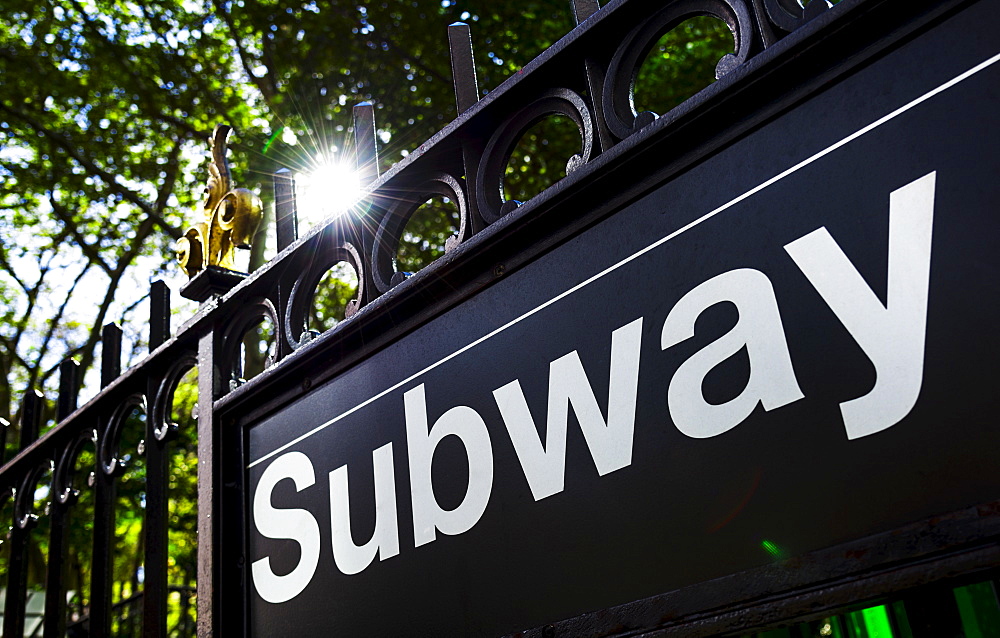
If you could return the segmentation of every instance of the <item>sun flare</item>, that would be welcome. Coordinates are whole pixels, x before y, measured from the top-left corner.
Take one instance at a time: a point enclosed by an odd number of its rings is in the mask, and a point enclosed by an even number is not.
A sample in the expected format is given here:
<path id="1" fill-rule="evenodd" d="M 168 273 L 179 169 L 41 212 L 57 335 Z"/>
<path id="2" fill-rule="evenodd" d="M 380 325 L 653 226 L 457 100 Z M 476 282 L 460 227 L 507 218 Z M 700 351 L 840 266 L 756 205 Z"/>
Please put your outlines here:
<path id="1" fill-rule="evenodd" d="M 358 174 L 354 168 L 346 164 L 334 161 L 327 161 L 317 165 L 314 169 L 296 174 L 295 179 L 296 186 L 297 212 L 300 224 L 312 226 L 329 217 L 343 213 L 360 197 L 361 191 Z"/>

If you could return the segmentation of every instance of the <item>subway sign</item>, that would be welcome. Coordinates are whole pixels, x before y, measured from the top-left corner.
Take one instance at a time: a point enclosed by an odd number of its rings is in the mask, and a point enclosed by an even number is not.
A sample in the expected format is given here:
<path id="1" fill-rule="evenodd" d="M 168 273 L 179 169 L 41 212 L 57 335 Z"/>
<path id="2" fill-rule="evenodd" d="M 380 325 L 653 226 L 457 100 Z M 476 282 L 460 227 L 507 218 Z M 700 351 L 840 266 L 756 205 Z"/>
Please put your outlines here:
<path id="1" fill-rule="evenodd" d="M 926 38 L 901 47 L 714 155 L 249 428 L 247 515 L 250 629 L 254 635 L 502 635 L 643 598 L 843 543 L 1000 496 L 1000 428 L 996 427 L 1000 305 L 1000 126 L 1000 51 L 977 39 L 931 70 L 913 61 L 968 31 L 972 9 Z"/>

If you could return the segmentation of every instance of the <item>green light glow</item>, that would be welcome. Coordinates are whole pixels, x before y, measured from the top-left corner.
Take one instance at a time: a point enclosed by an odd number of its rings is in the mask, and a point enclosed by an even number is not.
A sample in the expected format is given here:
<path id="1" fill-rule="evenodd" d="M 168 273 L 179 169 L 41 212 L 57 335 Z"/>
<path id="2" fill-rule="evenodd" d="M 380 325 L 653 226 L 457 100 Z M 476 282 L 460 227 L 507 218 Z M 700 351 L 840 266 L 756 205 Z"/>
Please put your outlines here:
<path id="1" fill-rule="evenodd" d="M 773 542 L 768 540 L 764 540 L 761 544 L 762 548 L 771 556 L 777 558 L 781 555 L 781 551 L 779 547 Z"/>
<path id="2" fill-rule="evenodd" d="M 262 154 L 266 154 L 272 144 L 275 140 L 281 133 L 285 126 L 279 126 L 274 132 L 270 138 L 265 145 Z"/>
<path id="3" fill-rule="evenodd" d="M 861 614 L 863 618 L 868 638 L 894 638 L 887 610 L 885 606 L 878 606 L 862 610 Z"/>
<path id="4" fill-rule="evenodd" d="M 959 610 L 965 637 L 970 638 L 988 638 L 996 635 L 997 629 L 1000 625 L 1000 606 L 991 583 L 987 581 L 954 589 L 953 593 Z"/>
<path id="5" fill-rule="evenodd" d="M 855 611 L 846 611 L 840 615 L 804 622 L 797 625 L 764 630 L 745 635 L 741 638 L 793 638 L 797 636 L 816 638 L 912 638 L 926 634 L 912 629 L 908 616 L 908 606 L 915 606 L 922 611 L 929 606 L 929 613 L 936 618 L 935 623 L 948 623 L 947 635 L 963 636 L 967 638 L 992 638 L 1000 635 L 996 630 L 1000 625 L 1000 601 L 997 597 L 993 582 L 987 581 L 954 588 L 951 592 L 954 598 L 953 604 L 946 590 L 929 597 L 904 598 L 887 605 L 877 605 Z M 773 541 L 762 540 L 761 547 L 774 557 L 787 553 Z M 952 627 L 954 619 L 950 618 L 957 606 L 961 622 L 961 630 Z M 938 631 L 925 635 L 933 638 L 946 635 Z"/>

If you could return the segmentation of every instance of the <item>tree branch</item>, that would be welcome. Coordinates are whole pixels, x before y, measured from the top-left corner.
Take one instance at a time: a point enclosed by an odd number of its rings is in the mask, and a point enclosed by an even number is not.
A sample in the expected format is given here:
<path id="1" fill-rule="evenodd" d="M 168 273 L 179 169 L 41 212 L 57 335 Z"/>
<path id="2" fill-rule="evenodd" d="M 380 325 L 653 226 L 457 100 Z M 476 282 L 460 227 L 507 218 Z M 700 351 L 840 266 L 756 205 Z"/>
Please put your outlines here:
<path id="1" fill-rule="evenodd" d="M 222 0 L 213 0 L 214 5 L 226 24 L 236 48 L 243 69 L 247 76 L 261 93 L 271 111 L 277 112 L 274 102 L 275 93 L 270 86 L 267 86 L 262 79 L 254 75 L 250 67 L 249 56 L 238 33 L 231 14 L 226 9 Z"/>
<path id="2" fill-rule="evenodd" d="M 10 356 L 14 363 L 18 364 L 27 371 L 31 371 L 31 365 L 12 348 L 8 350 L 9 357 Z"/>
<path id="3" fill-rule="evenodd" d="M 118 183 L 112 175 L 85 157 L 65 134 L 60 134 L 50 130 L 40 122 L 32 117 L 0 101 L 0 109 L 19 119 L 54 143 L 85 168 L 98 177 L 107 185 L 109 190 L 118 194 L 139 208 L 160 227 L 175 239 L 179 239 L 182 235 L 181 230 L 171 225 L 147 202 L 137 194 Z"/>
<path id="4" fill-rule="evenodd" d="M 66 229 L 70 233 L 81 249 L 86 257 L 93 263 L 110 276 L 112 270 L 101 257 L 96 248 L 91 244 L 87 243 L 85 239 L 80 233 L 76 223 L 72 216 L 55 198 L 54 192 L 49 192 L 49 200 L 54 213 L 64 224 Z"/>
<path id="5" fill-rule="evenodd" d="M 40 346 L 38 350 L 35 367 L 37 369 L 48 352 L 51 341 L 77 286 L 86 274 L 92 264 L 88 263 L 74 280 L 70 287 L 67 291 L 65 297 L 55 315 L 49 322 L 48 328 Z"/>
<path id="6" fill-rule="evenodd" d="M 94 352 L 97 344 L 100 340 L 105 318 L 113 300 L 123 272 L 116 269 L 109 284 L 94 320 L 90 333 L 86 342 L 73 352 L 81 356 L 81 371 L 87 371 L 95 360 Z"/>
<path id="7" fill-rule="evenodd" d="M 176 139 L 167 159 L 167 171 L 159 190 L 157 199 L 154 205 L 157 211 L 161 215 L 165 211 L 169 197 L 173 191 L 179 173 L 180 167 L 179 159 L 183 142 L 183 137 Z"/>
<path id="8" fill-rule="evenodd" d="M 14 270 L 7 259 L 5 250 L 0 250 L 0 266 L 15 282 L 23 290 L 25 294 L 29 294 L 29 289 L 25 283 L 16 275 Z"/>
<path id="9" fill-rule="evenodd" d="M 44 267 L 40 265 L 39 276 L 33 288 L 27 293 L 28 301 L 28 306 L 23 314 L 21 319 L 16 323 L 15 333 L 11 340 L 11 350 L 15 352 L 26 329 L 40 292 L 45 278 L 49 270 L 47 265 Z"/>
<path id="10" fill-rule="evenodd" d="M 201 130 L 182 119 L 166 113 L 159 113 L 156 117 L 168 124 L 173 126 L 183 132 L 198 140 L 209 140 L 212 132 Z M 178 142 L 184 141 L 182 137 Z"/>

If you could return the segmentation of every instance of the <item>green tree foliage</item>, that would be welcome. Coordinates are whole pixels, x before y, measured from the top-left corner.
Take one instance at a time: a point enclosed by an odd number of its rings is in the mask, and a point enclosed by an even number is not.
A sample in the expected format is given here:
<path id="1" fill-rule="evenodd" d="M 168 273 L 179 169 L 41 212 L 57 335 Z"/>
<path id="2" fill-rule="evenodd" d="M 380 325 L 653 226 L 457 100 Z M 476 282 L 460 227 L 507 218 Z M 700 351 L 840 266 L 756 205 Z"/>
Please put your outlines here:
<path id="1" fill-rule="evenodd" d="M 96 356 L 100 325 L 114 319 L 129 327 L 143 323 L 137 309 L 150 276 L 169 276 L 176 287 L 182 281 L 171 266 L 172 243 L 198 215 L 206 137 L 215 124 L 226 120 L 239 130 L 232 155 L 238 182 L 268 195 L 268 175 L 279 166 L 301 171 L 326 161 L 348 158 L 351 145 L 350 108 L 361 100 L 375 100 L 383 167 L 396 161 L 455 116 L 445 26 L 459 19 L 472 24 L 480 86 L 486 94 L 573 27 L 567 0 L 500 3 L 477 0 L 410 1 L 390 0 L 360 5 L 208 0 L 197 1 L 113 2 L 105 0 L 12 0 L 0 32 L 0 70 L 4 89 L 0 101 L 0 296 L 3 314 L 0 335 L 0 375 L 18 387 L 33 385 L 51 388 L 58 358 L 72 354 L 89 370 Z M 716 60 L 731 47 L 731 37 L 721 23 L 705 18 L 687 22 L 659 42 L 638 77 L 637 106 L 663 112 L 711 81 Z M 512 156 L 507 195 L 523 201 L 564 175 L 565 160 L 580 148 L 573 123 L 551 117 L 531 130 Z M 455 209 L 439 202 L 436 212 L 418 216 L 400 252 L 401 269 L 416 270 L 441 253 Z M 10 419 L 17 406 L 11 384 L 0 386 L 0 417 Z M 136 356 L 141 336 L 134 330 L 128 335 Z"/>
<path id="2" fill-rule="evenodd" d="M 232 78 L 228 41 L 222 35 L 212 36 L 214 17 L 182 10 L 179 3 L 6 2 L 6 17 L 0 29 L 0 181 L 0 297 L 3 301 L 0 340 L 0 376 L 18 384 L 48 386 L 60 357 L 75 355 L 88 370 L 96 353 L 101 324 L 130 317 L 148 277 L 160 270 L 174 240 L 181 235 L 185 214 L 200 198 L 196 153 L 202 152 L 204 136 L 220 118 L 246 123 L 251 115 L 246 93 Z M 0 388 L 0 416 L 10 418 L 15 399 L 10 384 Z M 140 262 L 145 272 L 134 272 Z"/>
<path id="3" fill-rule="evenodd" d="M 371 3 L 289 2 L 266 0 L 6 0 L 0 28 L 0 417 L 16 423 L 19 395 L 26 387 L 38 387 L 54 398 L 57 365 L 64 356 L 77 357 L 88 376 L 88 395 L 96 392 L 92 378 L 103 323 L 122 322 L 130 361 L 143 353 L 144 300 L 150 278 L 166 278 L 175 292 L 185 280 L 172 262 L 174 239 L 199 218 L 208 136 L 215 125 L 226 121 L 238 130 L 229 154 L 238 185 L 256 189 L 267 202 L 272 171 L 284 167 L 303 172 L 329 161 L 351 162 L 351 107 L 364 99 L 375 102 L 382 169 L 396 162 L 456 116 L 445 26 L 460 19 L 471 24 L 481 91 L 491 91 L 573 27 L 569 0 L 488 1 L 484 0 L 381 0 Z M 714 63 L 732 48 L 732 37 L 721 23 L 702 17 L 680 26 L 655 44 L 637 79 L 637 107 L 663 113 L 713 80 Z M 195 577 L 195 426 L 189 417 L 197 395 L 194 384 L 184 383 L 175 397 L 181 437 L 172 444 L 170 583 L 189 587 Z M 579 135 L 572 121 L 554 116 L 537 124 L 520 140 L 507 169 L 506 196 L 524 201 L 564 176 L 566 160 L 580 149 Z M 144 462 L 137 450 L 143 424 L 131 423 L 121 447 L 132 468 L 119 482 L 115 598 L 122 601 L 141 589 L 136 550 L 141 548 L 144 493 Z M 399 270 L 414 272 L 440 256 L 458 221 L 455 203 L 436 197 L 423 206 L 406 229 L 398 255 Z M 341 265 L 319 282 L 309 328 L 322 331 L 336 324 L 357 283 Z M 85 489 L 74 513 L 71 586 L 85 593 L 89 584 L 92 500 Z M 92 448 L 77 460 L 82 484 L 94 462 Z M 171 626 L 184 635 L 180 600 L 171 612 Z M 269 250 L 257 247 L 247 267 L 262 264 Z M 45 533 L 37 532 L 39 552 L 44 557 Z"/>

